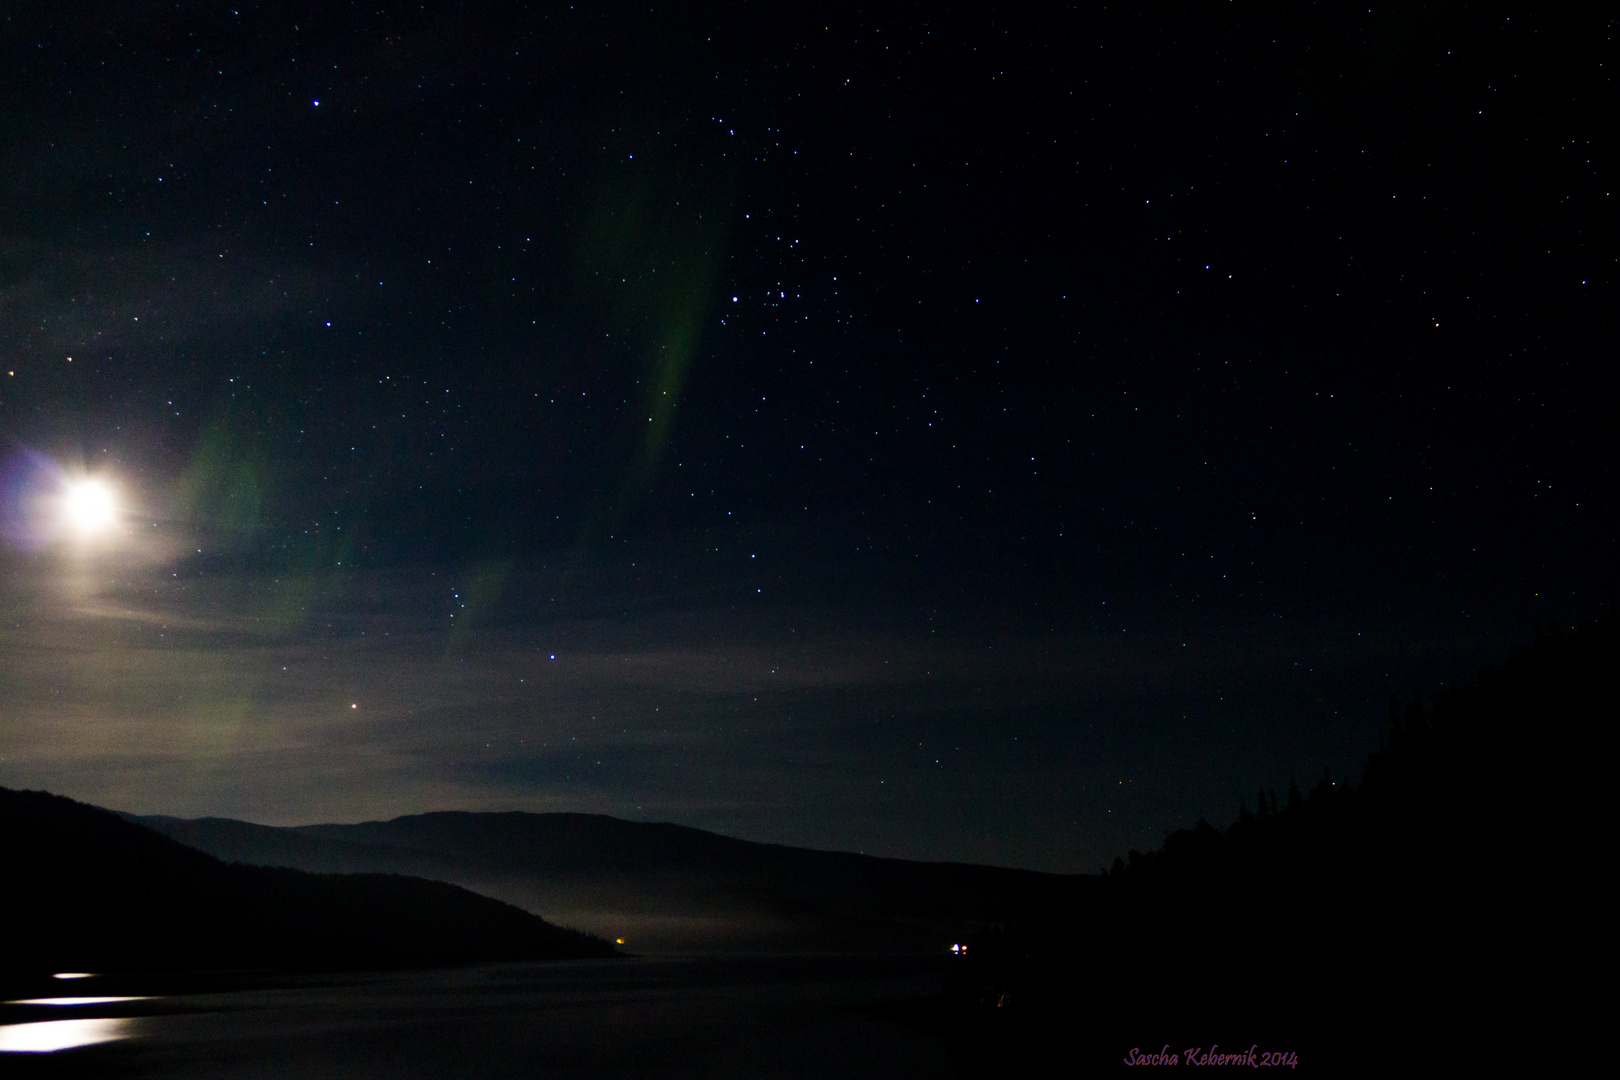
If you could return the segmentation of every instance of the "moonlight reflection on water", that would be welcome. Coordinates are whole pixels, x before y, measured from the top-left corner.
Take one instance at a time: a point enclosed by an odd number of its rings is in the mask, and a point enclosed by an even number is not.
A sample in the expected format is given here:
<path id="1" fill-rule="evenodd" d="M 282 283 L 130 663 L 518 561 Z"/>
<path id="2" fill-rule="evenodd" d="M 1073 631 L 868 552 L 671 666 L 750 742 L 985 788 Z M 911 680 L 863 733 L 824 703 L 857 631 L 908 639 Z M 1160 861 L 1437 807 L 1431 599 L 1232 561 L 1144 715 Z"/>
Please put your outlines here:
<path id="1" fill-rule="evenodd" d="M 891 1019 L 887 1007 L 938 995 L 949 956 L 760 957 L 642 959 L 501 965 L 443 970 L 265 979 L 256 986 L 227 989 L 121 977 L 107 991 L 160 991 L 145 1000 L 76 1006 L 89 1011 L 139 1014 L 0 1026 L 0 1048 L 35 1052 L 61 1050 L 96 1077 L 161 1075 L 171 1080 L 313 1075 L 397 1080 L 458 1075 L 495 1080 L 564 1074 L 580 1080 L 595 1078 L 859 1077 L 946 1077 L 954 1071 L 942 1040 Z M 57 1006 L 26 1005 L 21 995 L 5 1007 L 43 1009 Z"/>
<path id="2" fill-rule="evenodd" d="M 114 1041 L 128 1037 L 132 1029 L 133 1021 L 127 1018 L 85 1018 L 0 1025 L 0 1052 L 13 1053 L 45 1053 Z"/>

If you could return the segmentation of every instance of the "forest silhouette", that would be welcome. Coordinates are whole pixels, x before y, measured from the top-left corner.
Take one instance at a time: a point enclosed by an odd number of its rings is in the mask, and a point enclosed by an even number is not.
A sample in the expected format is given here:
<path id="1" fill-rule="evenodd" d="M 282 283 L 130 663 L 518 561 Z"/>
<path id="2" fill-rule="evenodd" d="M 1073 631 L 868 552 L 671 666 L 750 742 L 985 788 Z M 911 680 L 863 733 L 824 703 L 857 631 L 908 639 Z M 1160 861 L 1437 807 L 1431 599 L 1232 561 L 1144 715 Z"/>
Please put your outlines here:
<path id="1" fill-rule="evenodd" d="M 1291 779 L 1283 795 L 1264 790 L 1223 830 L 1204 820 L 1168 836 L 1161 850 L 1118 858 L 1097 889 L 1060 912 L 987 932 L 971 943 L 949 979 L 943 1028 L 974 1075 L 1023 1075 L 1018 1069 L 1054 1059 L 1106 1070 L 1166 1049 L 1186 1065 L 1187 1051 L 1246 1054 L 1251 1048 L 1295 1051 L 1304 1066 L 1374 1069 L 1511 1054 L 1561 1011 L 1583 1012 L 1560 972 L 1563 959 L 1592 944 L 1596 891 L 1592 853 L 1580 839 L 1595 821 L 1600 745 L 1615 717 L 1616 619 L 1613 613 L 1567 634 L 1552 630 L 1499 666 L 1484 668 L 1477 685 L 1390 704 L 1390 728 L 1355 786 L 1324 771 L 1307 792 Z"/>

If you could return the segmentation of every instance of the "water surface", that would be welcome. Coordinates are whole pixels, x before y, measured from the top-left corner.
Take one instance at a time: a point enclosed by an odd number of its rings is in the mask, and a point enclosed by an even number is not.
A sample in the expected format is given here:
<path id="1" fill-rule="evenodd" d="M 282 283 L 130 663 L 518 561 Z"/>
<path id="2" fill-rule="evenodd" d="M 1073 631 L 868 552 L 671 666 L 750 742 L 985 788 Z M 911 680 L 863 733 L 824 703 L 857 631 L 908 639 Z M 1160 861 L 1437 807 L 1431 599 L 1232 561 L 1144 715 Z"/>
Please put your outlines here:
<path id="1" fill-rule="evenodd" d="M 10 1075 L 202 1078 L 503 1078 L 946 1077 L 954 1074 L 941 1041 L 894 1019 L 906 1003 L 938 994 L 949 957 L 668 958 L 499 965 L 432 971 L 297 978 L 166 979 L 156 976 L 92 977 L 72 984 L 77 997 L 127 1000 L 42 1004 L 48 993 L 12 993 L 0 1011 L 0 1045 L 39 1042 L 42 1049 L 0 1053 L 0 1071 Z M 43 1045 L 75 1036 L 75 1027 L 90 1043 L 47 1051 Z"/>

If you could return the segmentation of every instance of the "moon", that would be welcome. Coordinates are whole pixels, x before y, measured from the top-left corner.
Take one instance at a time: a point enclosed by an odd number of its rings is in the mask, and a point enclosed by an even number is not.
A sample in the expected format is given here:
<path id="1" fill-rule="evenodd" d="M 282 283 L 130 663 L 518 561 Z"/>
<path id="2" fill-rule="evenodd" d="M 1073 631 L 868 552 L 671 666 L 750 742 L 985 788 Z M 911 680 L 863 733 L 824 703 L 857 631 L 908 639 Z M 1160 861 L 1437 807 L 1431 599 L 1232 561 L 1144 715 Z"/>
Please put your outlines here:
<path id="1" fill-rule="evenodd" d="M 116 500 L 110 487 L 98 479 L 87 478 L 69 481 L 66 486 L 62 502 L 64 522 L 74 534 L 87 538 L 105 531 L 115 523 L 117 514 Z"/>

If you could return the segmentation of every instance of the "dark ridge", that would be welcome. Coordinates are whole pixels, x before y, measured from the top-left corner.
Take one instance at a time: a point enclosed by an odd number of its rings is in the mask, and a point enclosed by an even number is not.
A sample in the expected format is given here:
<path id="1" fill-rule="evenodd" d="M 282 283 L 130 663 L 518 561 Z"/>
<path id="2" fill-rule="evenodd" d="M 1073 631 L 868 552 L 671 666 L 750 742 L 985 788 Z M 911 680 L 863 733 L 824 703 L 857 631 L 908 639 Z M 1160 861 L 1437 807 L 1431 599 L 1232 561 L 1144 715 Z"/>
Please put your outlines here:
<path id="1" fill-rule="evenodd" d="M 1095 879 L 966 864 L 917 862 L 748 842 L 674 824 L 636 823 L 599 815 L 442 812 L 358 824 L 273 828 L 220 819 L 138 819 L 182 842 L 231 860 L 318 870 L 387 870 L 452 881 L 538 912 L 565 912 L 567 921 L 608 937 L 625 937 L 637 951 L 817 951 L 941 949 L 973 932 L 1072 902 L 1077 889 L 1096 885 Z"/>
<path id="2" fill-rule="evenodd" d="M 328 970 L 612 956 L 617 951 L 603 940 L 548 924 L 533 914 L 449 884 L 388 874 L 331 875 L 224 863 L 111 812 L 48 793 L 0 788 L 0 836 L 3 840 L 5 883 L 0 889 L 0 923 L 9 931 L 4 966 L 10 972 L 66 970 L 112 971 L 242 968 Z"/>
<path id="3" fill-rule="evenodd" d="M 1022 911 L 1058 900 L 1073 879 L 1061 875 L 959 863 L 931 863 L 751 842 L 674 824 L 630 822 L 603 815 L 439 812 L 351 826 L 317 825 L 295 831 L 350 842 L 361 840 L 398 849 L 456 854 L 471 864 L 494 868 L 517 863 L 538 872 L 557 875 L 646 873 L 657 875 L 700 875 L 735 890 L 747 890 L 750 883 L 783 904 L 836 914 L 923 918 L 954 917 L 991 921 L 1011 909 Z"/>
<path id="4" fill-rule="evenodd" d="M 1440 1062 L 1463 1047 L 1491 1044 L 1493 1056 L 1511 1052 L 1522 1036 L 1561 1009 L 1567 1019 L 1581 1012 L 1557 966 L 1592 946 L 1598 890 L 1592 853 L 1582 838 L 1594 830 L 1607 731 L 1617 714 L 1614 677 L 1620 666 L 1620 638 L 1612 615 L 1566 636 L 1553 634 L 1482 673 L 1478 685 L 1391 706 L 1391 728 L 1355 788 L 1324 773 L 1307 794 L 1292 780 L 1283 798 L 1265 791 L 1224 831 L 1203 820 L 1168 837 L 1161 850 L 1117 859 L 1101 888 L 1061 914 L 986 933 L 971 943 L 948 985 L 948 1029 L 978 1074 L 995 1075 L 1021 1056 L 1046 1054 L 1060 1031 L 1066 1047 L 1094 1047 L 1096 1067 L 1117 1067 L 1136 1049 L 1146 1054 L 1203 1047 L 1293 1049 L 1317 1066 L 1386 1067 L 1395 1060 Z"/>

